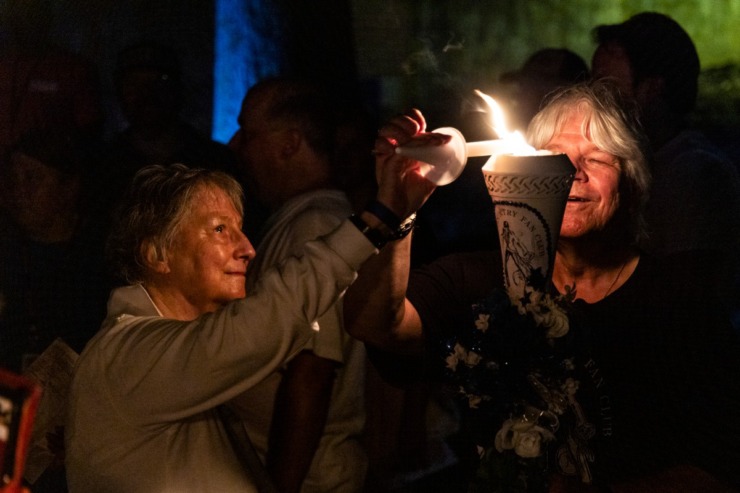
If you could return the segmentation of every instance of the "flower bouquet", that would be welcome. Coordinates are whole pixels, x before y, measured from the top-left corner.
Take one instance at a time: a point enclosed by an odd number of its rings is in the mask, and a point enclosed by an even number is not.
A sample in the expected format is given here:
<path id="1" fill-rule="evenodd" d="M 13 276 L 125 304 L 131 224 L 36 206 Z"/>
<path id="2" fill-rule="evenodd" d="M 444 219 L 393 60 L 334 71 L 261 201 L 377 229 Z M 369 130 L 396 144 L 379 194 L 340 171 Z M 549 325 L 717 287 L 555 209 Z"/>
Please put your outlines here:
<path id="1" fill-rule="evenodd" d="M 595 433 L 577 400 L 580 378 L 573 361 L 573 349 L 570 344 L 567 308 L 573 293 L 553 296 L 548 292 L 555 252 L 555 245 L 573 175 L 573 166 L 564 155 L 542 154 L 535 156 L 495 156 L 483 169 L 488 188 L 494 202 L 500 241 L 505 285 L 472 306 L 470 325 L 455 332 L 455 337 L 442 342 L 446 381 L 462 401 L 465 425 L 474 435 L 480 458 L 480 465 L 470 488 L 471 492 L 493 492 L 546 491 L 550 473 L 579 474 L 583 482 L 590 482 L 589 462 L 593 458 L 587 442 Z"/>

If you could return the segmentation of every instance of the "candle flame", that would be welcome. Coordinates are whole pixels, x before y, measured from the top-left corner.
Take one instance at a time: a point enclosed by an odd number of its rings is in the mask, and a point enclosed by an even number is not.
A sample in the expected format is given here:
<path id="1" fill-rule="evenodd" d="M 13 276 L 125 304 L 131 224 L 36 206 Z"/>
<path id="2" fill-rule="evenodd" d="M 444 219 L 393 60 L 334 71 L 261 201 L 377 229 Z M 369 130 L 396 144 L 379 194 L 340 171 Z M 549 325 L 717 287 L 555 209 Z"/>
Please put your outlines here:
<path id="1" fill-rule="evenodd" d="M 492 117 L 492 126 L 499 138 L 514 144 L 517 150 L 515 154 L 523 154 L 532 153 L 535 149 L 527 143 L 521 132 L 517 131 L 509 131 L 506 123 L 506 119 L 502 108 L 492 97 L 476 89 L 475 93 L 483 99 L 487 104 L 490 110 Z"/>

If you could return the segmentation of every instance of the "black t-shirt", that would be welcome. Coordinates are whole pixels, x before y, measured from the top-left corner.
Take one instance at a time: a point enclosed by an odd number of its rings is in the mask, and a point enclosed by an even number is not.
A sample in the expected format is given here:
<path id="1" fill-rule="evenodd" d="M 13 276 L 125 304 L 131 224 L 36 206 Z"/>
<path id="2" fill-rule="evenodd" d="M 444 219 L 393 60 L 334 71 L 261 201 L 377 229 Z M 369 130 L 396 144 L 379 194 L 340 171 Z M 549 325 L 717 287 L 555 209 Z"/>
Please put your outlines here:
<path id="1" fill-rule="evenodd" d="M 576 299 L 570 310 L 571 329 L 568 336 L 577 349 L 579 363 L 590 380 L 582 396 L 584 410 L 597 429 L 593 444 L 596 459 L 592 468 L 596 478 L 606 483 L 616 483 L 676 464 L 687 463 L 698 466 L 736 485 L 740 485 L 740 418 L 740 345 L 729 321 L 729 315 L 716 296 L 718 288 L 712 275 L 711 258 L 685 254 L 660 260 L 643 255 L 634 273 L 626 283 L 602 301 L 590 304 Z M 412 272 L 407 296 L 420 314 L 429 350 L 420 361 L 376 356 L 375 361 L 385 368 L 386 376 L 421 377 L 420 367 L 424 369 L 424 378 L 438 378 L 445 365 L 437 344 L 470 324 L 471 305 L 503 285 L 499 251 L 453 254 Z"/>

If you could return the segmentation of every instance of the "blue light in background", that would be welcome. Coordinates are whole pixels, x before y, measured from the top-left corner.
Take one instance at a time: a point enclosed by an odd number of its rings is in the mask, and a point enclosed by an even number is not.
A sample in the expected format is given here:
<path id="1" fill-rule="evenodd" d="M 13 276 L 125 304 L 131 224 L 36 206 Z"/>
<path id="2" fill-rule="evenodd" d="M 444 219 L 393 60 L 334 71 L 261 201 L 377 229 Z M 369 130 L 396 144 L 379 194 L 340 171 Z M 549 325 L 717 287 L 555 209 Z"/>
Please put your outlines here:
<path id="1" fill-rule="evenodd" d="M 226 144 L 238 127 L 237 120 L 242 100 L 248 88 L 261 78 L 279 73 L 281 64 L 279 45 L 279 19 L 275 11 L 270 9 L 270 0 L 215 0 L 215 30 L 213 123 L 212 139 Z"/>

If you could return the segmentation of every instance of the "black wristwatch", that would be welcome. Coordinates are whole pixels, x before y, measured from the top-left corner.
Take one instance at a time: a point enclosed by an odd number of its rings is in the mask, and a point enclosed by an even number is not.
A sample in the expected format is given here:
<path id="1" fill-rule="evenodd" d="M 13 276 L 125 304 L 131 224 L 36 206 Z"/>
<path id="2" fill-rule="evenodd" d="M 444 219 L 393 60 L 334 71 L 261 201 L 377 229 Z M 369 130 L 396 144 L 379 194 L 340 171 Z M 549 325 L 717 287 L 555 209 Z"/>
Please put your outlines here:
<path id="1" fill-rule="evenodd" d="M 379 250 L 390 241 L 398 240 L 406 237 L 411 231 L 415 223 L 416 213 L 413 213 L 407 218 L 394 230 L 389 233 L 370 226 L 358 215 L 352 214 L 349 219 L 368 240 Z"/>
<path id="2" fill-rule="evenodd" d="M 396 215 L 396 213 L 391 210 L 377 199 L 373 199 L 367 203 L 364 210 L 376 216 L 391 232 L 390 239 L 394 240 L 401 239 L 407 236 L 413 228 L 417 213 L 413 213 L 403 220 Z"/>
<path id="3" fill-rule="evenodd" d="M 397 240 L 405 238 L 413 230 L 415 223 L 416 217 L 416 213 L 412 213 L 412 214 L 402 221 L 392 234 L 393 239 Z"/>
<path id="4" fill-rule="evenodd" d="M 387 243 L 392 240 L 391 236 L 384 233 L 379 229 L 369 226 L 359 215 L 353 214 L 348 218 L 366 238 L 379 250 Z"/>

